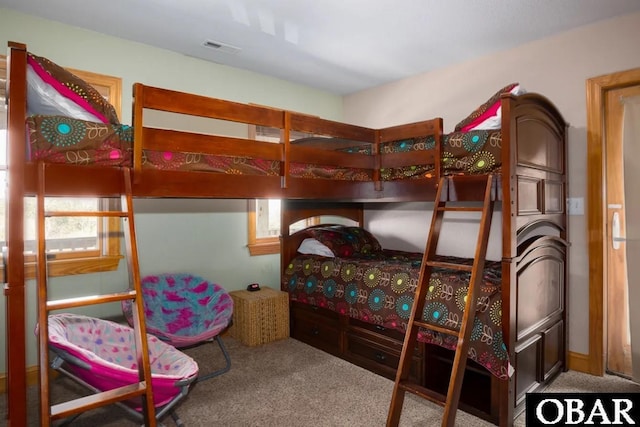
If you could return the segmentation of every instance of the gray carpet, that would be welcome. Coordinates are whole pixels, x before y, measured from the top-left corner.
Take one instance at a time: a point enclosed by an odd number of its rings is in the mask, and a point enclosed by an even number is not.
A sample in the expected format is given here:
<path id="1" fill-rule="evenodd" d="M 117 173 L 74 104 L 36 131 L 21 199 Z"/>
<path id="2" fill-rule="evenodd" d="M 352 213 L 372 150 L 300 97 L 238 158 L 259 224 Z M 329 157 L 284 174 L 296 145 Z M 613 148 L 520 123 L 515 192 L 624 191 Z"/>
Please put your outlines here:
<path id="1" fill-rule="evenodd" d="M 194 385 L 187 396 L 177 407 L 177 412 L 187 427 L 206 426 L 357 426 L 368 427 L 385 425 L 392 390 L 393 382 L 292 339 L 283 340 L 257 347 L 247 347 L 230 337 L 224 338 L 232 360 L 232 370 L 220 376 Z M 552 385 L 550 391 L 620 391 L 640 392 L 640 385 L 614 376 L 595 377 L 570 371 L 561 375 Z M 407 393 L 400 426 L 439 426 L 442 408 Z M 125 411 L 115 405 L 83 414 L 73 422 L 71 426 L 135 426 L 140 424 Z M 216 345 L 205 345 L 184 351 L 198 361 L 201 372 L 205 373 L 224 365 Z M 52 393 L 56 401 L 70 400 L 83 390 L 65 377 L 53 381 Z M 486 422 L 459 410 L 456 424 L 462 426 L 491 426 Z M 32 386 L 29 391 L 29 402 L 34 418 L 29 425 L 37 427 L 37 390 Z M 0 419 L 6 419 L 6 399 L 0 400 Z M 161 420 L 167 426 L 174 425 L 170 417 Z M 525 421 L 520 417 L 515 424 L 522 427 Z"/>

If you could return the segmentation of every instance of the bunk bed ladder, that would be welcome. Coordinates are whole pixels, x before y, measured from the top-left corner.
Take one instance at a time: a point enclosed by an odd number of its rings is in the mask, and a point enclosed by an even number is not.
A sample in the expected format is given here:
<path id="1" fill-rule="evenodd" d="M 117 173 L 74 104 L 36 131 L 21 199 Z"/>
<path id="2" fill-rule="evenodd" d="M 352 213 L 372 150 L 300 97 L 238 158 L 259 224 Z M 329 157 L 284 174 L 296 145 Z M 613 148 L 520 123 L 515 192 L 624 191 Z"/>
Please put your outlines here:
<path id="1" fill-rule="evenodd" d="M 157 423 L 151 383 L 151 372 L 139 271 L 139 265 L 135 235 L 131 178 L 130 168 L 122 168 L 121 211 L 112 210 L 83 212 L 75 211 L 45 211 L 46 177 L 47 164 L 41 163 L 38 166 L 37 210 L 37 259 L 39 372 L 40 378 L 40 414 L 41 426 L 48 427 L 55 421 L 78 415 L 92 409 L 127 400 L 140 398 L 144 425 L 155 427 Z M 48 316 L 51 311 L 70 309 L 84 306 L 116 302 L 125 300 L 134 300 L 133 328 L 135 335 L 136 354 L 139 373 L 139 382 L 54 405 L 51 404 L 49 377 Z M 124 229 L 126 252 L 129 274 L 130 290 L 105 294 L 53 300 L 48 299 L 48 260 L 46 249 L 45 225 L 47 217 L 76 217 L 121 218 L 126 224 Z"/>
<path id="2" fill-rule="evenodd" d="M 432 216 L 431 224 L 412 310 L 409 318 L 387 420 L 387 426 L 398 426 L 406 391 L 445 407 L 441 426 L 453 427 L 459 402 L 469 347 L 469 341 L 475 317 L 478 290 L 482 280 L 494 203 L 491 199 L 492 183 L 492 174 L 475 177 L 463 177 L 467 179 L 487 179 L 483 198 L 479 197 L 475 204 L 458 203 L 450 205 L 442 198 L 448 182 L 446 177 L 441 178 L 437 192 L 434 212 Z M 432 330 L 458 338 L 455 352 L 447 395 L 443 396 L 435 393 L 409 380 L 410 367 L 420 328 Z M 470 277 L 464 311 L 459 330 L 434 325 L 421 320 L 433 267 L 470 272 Z M 444 216 L 446 211 L 479 211 L 481 215 L 473 265 L 440 262 L 436 261 L 436 251 Z M 478 206 L 478 201 L 482 201 L 482 206 Z"/>

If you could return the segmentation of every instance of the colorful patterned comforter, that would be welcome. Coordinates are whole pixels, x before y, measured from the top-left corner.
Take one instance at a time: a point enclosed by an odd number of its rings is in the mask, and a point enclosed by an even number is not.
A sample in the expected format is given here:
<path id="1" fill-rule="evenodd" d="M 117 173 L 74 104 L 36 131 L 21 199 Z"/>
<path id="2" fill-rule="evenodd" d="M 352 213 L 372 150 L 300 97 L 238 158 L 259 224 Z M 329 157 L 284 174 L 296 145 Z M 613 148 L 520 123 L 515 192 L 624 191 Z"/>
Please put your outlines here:
<path id="1" fill-rule="evenodd" d="M 491 172 L 498 173 L 501 165 L 501 148 L 502 140 L 501 129 L 495 130 L 480 130 L 465 132 L 454 132 L 442 135 L 442 160 L 443 174 L 485 174 Z M 384 180 L 431 178 L 436 171 L 433 165 L 415 165 L 406 167 L 383 169 L 381 173 Z M 381 152 L 386 153 L 417 151 L 435 149 L 435 140 L 433 136 L 426 136 L 405 140 L 390 142 L 383 145 Z"/>
<path id="2" fill-rule="evenodd" d="M 284 272 L 282 280 L 283 288 L 288 290 L 291 300 L 326 308 L 356 319 L 405 332 L 419 278 L 422 254 L 388 250 L 384 250 L 367 258 L 330 258 L 314 255 L 300 255 L 293 259 Z M 486 368 L 494 375 L 503 379 L 509 376 L 508 354 L 502 337 L 501 318 L 501 263 L 488 261 L 485 266 L 484 279 L 479 293 L 476 317 L 471 335 L 469 357 Z M 435 268 L 431 278 L 422 318 L 427 322 L 459 330 L 470 273 Z M 451 349 L 455 349 L 457 338 L 421 328 L 418 334 L 418 341 L 435 344 Z M 439 257 L 444 261 L 472 264 L 472 260 L 467 260 L 451 257 Z"/>
<path id="3" fill-rule="evenodd" d="M 29 158 L 55 163 L 65 163 L 85 165 L 128 166 L 132 164 L 133 131 L 131 126 L 96 123 L 59 116 L 34 115 L 27 119 L 29 143 Z M 446 174 L 467 174 L 495 172 L 500 166 L 501 134 L 499 130 L 487 131 L 455 132 L 443 136 L 443 167 Z M 177 152 L 165 152 L 145 150 L 143 154 L 143 167 L 166 170 L 197 171 L 236 174 L 278 176 L 280 172 L 280 162 L 252 158 Z M 291 175 L 295 177 L 366 181 L 372 180 L 371 170 L 293 163 L 290 168 Z M 388 180 L 431 178 L 435 171 L 433 165 L 415 165 L 406 167 L 381 169 L 381 179 Z M 436 143 L 432 135 L 386 143 L 380 148 L 383 153 L 405 152 L 434 149 Z M 369 146 L 340 149 L 348 152 L 371 153 Z"/>
<path id="4" fill-rule="evenodd" d="M 27 124 L 29 138 L 30 156 L 31 160 L 42 160 L 53 163 L 64 163 L 85 165 L 132 166 L 133 129 L 126 125 L 116 125 L 90 122 L 61 116 L 35 116 L 28 117 Z M 248 158 L 217 155 L 207 155 L 198 153 L 168 152 L 145 150 L 143 154 L 143 167 L 147 168 L 167 170 L 196 171 L 223 173 L 278 176 L 280 172 L 279 162 Z"/>

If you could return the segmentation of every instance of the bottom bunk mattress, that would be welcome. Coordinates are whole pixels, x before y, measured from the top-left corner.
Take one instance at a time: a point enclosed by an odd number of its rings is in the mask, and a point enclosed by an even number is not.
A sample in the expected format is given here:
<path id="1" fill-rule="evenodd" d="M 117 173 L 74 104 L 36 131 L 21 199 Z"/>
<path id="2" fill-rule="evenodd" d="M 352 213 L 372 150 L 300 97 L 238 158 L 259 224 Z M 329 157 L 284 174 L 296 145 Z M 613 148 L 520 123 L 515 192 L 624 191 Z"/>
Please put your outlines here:
<path id="1" fill-rule="evenodd" d="M 362 321 L 405 332 L 412 307 L 419 278 L 422 254 L 384 249 L 361 258 L 326 257 L 318 255 L 298 255 L 289 263 L 282 276 L 283 289 L 287 289 L 291 300 L 329 309 Z M 510 374 L 508 355 L 502 332 L 501 269 L 500 262 L 487 261 L 477 303 L 477 313 L 471 336 L 469 357 L 499 378 L 506 379 Z M 422 318 L 426 322 L 454 329 L 459 329 L 463 314 L 470 273 L 437 268 L 432 273 Z M 455 349 L 458 338 L 421 328 L 418 334 L 418 341 L 439 345 L 446 348 Z M 472 264 L 473 260 L 453 257 L 439 257 L 438 261 Z"/>

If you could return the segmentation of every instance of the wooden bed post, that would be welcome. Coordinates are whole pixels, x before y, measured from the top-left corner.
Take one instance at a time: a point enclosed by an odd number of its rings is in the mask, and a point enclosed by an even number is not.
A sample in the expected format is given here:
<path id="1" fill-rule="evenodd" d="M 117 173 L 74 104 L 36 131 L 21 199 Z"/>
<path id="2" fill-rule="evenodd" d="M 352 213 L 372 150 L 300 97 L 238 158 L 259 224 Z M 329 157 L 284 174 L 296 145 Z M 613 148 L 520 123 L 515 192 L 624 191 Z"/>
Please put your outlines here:
<path id="1" fill-rule="evenodd" d="M 7 252 L 3 256 L 6 267 L 6 278 L 4 289 L 6 305 L 7 387 L 8 426 L 27 426 L 26 404 L 27 400 L 26 365 L 26 308 L 24 262 L 24 209 L 25 147 L 26 131 L 25 125 L 26 115 L 26 72 L 27 56 L 26 45 L 9 41 L 8 49 L 7 99 L 11 98 L 7 111 L 8 125 L 7 158 L 8 183 L 6 224 L 12 224 L 6 229 L 7 243 Z"/>
<path id="2" fill-rule="evenodd" d="M 516 199 L 516 168 L 517 160 L 513 142 L 517 141 L 515 133 L 515 120 L 511 110 L 513 97 L 503 95 L 501 100 L 502 118 L 502 159 L 501 188 L 497 189 L 502 193 L 502 235 L 502 317 L 503 339 L 508 351 L 510 365 L 515 369 L 516 364 L 514 347 L 516 340 L 515 336 L 516 326 L 516 313 L 510 309 L 516 306 L 517 295 L 514 289 L 517 283 L 516 267 L 514 258 L 517 254 L 516 219 L 517 212 Z M 515 401 L 515 392 L 514 376 L 510 376 L 507 380 L 501 380 L 498 389 L 498 399 L 502 402 L 499 406 L 499 415 L 500 425 L 510 425 L 514 417 Z"/>
<path id="3" fill-rule="evenodd" d="M 375 136 L 375 141 L 372 147 L 371 155 L 374 156 L 374 165 L 373 174 L 374 188 L 376 191 L 380 191 L 383 189 L 383 185 L 380 171 L 382 166 L 382 161 L 380 152 L 381 140 L 381 135 L 379 130 L 375 130 L 374 134 Z"/>
<path id="4" fill-rule="evenodd" d="M 134 130 L 133 140 L 137 142 L 133 146 L 132 158 L 133 164 L 133 182 L 139 182 L 142 166 L 143 140 L 143 124 L 144 86 L 138 82 L 133 85 L 133 107 L 132 111 L 133 115 L 132 119 L 133 121 L 132 125 Z"/>
<path id="5" fill-rule="evenodd" d="M 443 119 L 438 117 L 438 126 L 434 133 L 435 143 L 435 157 L 434 161 L 435 169 L 435 181 L 439 182 L 442 175 L 442 159 L 443 161 L 442 153 L 443 151 L 442 146 L 444 141 L 442 136 L 443 128 Z"/>
<path id="6" fill-rule="evenodd" d="M 284 149 L 283 153 L 284 157 L 281 161 L 281 188 L 288 188 L 289 184 L 290 168 L 291 144 L 291 140 L 290 136 L 291 132 L 291 111 L 284 111 L 283 115 L 284 125 L 282 131 L 282 142 L 284 145 Z"/>

